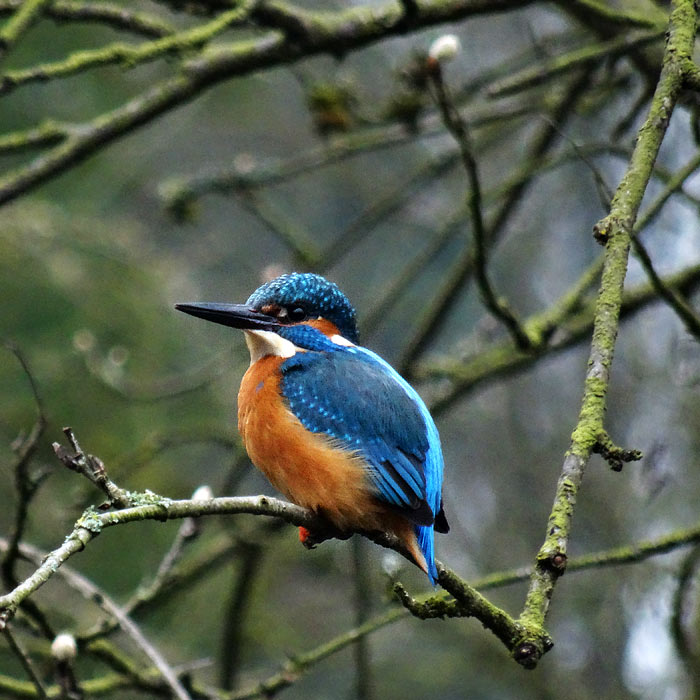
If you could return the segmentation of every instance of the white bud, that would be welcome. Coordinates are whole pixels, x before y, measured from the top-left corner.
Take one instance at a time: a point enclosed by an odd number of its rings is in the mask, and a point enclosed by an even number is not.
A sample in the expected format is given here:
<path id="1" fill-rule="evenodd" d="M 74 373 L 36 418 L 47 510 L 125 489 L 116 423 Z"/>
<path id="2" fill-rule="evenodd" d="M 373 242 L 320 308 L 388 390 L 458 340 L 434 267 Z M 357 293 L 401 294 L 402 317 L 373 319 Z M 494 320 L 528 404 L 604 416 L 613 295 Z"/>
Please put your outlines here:
<path id="1" fill-rule="evenodd" d="M 458 37 L 452 34 L 446 34 L 434 40 L 429 49 L 429 57 L 434 60 L 442 63 L 450 61 L 456 57 L 461 50 L 461 43 Z"/>
<path id="2" fill-rule="evenodd" d="M 393 552 L 385 552 L 382 557 L 381 564 L 383 571 L 393 580 L 399 573 L 402 568 L 402 558 L 397 554 Z"/>
<path id="3" fill-rule="evenodd" d="M 51 653 L 54 659 L 65 662 L 73 660 L 77 654 L 77 646 L 75 638 L 72 634 L 63 632 L 57 635 L 51 645 Z"/>
<path id="4" fill-rule="evenodd" d="M 96 343 L 96 339 L 93 333 L 87 329 L 80 329 L 73 334 L 72 342 L 74 348 L 80 352 L 88 352 L 94 349 Z"/>
<path id="5" fill-rule="evenodd" d="M 129 350 L 122 346 L 113 346 L 109 351 L 107 358 L 110 363 L 115 366 L 120 367 L 124 365 L 128 359 L 129 355 Z"/>
<path id="6" fill-rule="evenodd" d="M 206 485 L 200 485 L 194 492 L 192 496 L 192 500 L 201 502 L 202 501 L 206 501 L 212 499 L 214 496 L 213 492 L 210 486 Z"/>

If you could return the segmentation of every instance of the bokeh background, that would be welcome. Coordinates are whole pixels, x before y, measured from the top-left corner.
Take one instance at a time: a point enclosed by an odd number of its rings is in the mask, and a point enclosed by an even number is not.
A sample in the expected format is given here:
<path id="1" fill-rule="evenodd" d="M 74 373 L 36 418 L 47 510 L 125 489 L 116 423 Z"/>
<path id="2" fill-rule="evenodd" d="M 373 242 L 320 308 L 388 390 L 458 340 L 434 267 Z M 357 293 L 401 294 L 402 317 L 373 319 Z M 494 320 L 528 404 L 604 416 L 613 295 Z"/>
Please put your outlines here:
<path id="1" fill-rule="evenodd" d="M 621 178 L 660 65 L 667 4 L 621 0 L 609 10 L 647 23 L 615 22 L 581 10 L 590 3 L 501 3 L 492 11 L 391 36 L 340 56 L 320 54 L 223 80 L 3 204 L 0 230 L 0 335 L 18 346 L 35 380 L 48 422 L 30 469 L 48 472 L 32 503 L 24 540 L 46 550 L 57 547 L 86 506 L 101 499 L 90 483 L 58 464 L 50 446 L 71 425 L 86 450 L 99 456 L 118 485 L 184 499 L 205 483 L 218 495 L 275 493 L 242 456 L 235 427 L 236 391 L 248 359 L 240 334 L 175 313 L 177 301 L 244 301 L 261 282 L 287 270 L 316 270 L 337 282 L 357 307 L 363 342 L 401 369 L 430 404 L 441 401 L 437 417 L 446 459 L 445 505 L 453 531 L 438 538 L 438 557 L 468 579 L 531 563 L 542 541 L 560 467 L 580 407 L 589 336 L 568 343 L 566 323 L 552 339 L 565 346 L 509 372 L 490 371 L 488 350 L 509 341 L 501 325 L 486 313 L 469 272 L 471 229 L 465 209 L 466 179 L 455 146 L 426 93 L 408 75 L 436 38 L 450 32 L 461 38 L 462 50 L 444 69 L 444 77 L 472 132 L 490 229 L 488 270 L 495 287 L 524 319 L 553 305 L 601 253 L 591 227 L 605 212 L 605 197 Z M 686 548 L 636 564 L 569 573 L 558 584 L 547 624 L 556 645 L 534 672 L 525 672 L 474 620 L 422 621 L 406 618 L 371 634 L 360 650 L 349 647 L 318 662 L 281 694 L 289 698 L 466 698 L 677 699 L 696 697 L 695 588 L 686 581 L 681 611 L 675 603 Z M 198 682 L 243 690 L 276 673 L 288 657 L 309 651 L 397 604 L 389 598 L 389 570 L 416 593 L 427 590 L 424 576 L 368 542 L 328 542 L 309 553 L 300 546 L 293 528 L 244 516 L 206 519 L 180 564 L 193 575 L 133 617 L 173 666 L 190 665 Z M 698 462 L 700 356 L 697 343 L 670 309 L 657 300 L 624 317 L 617 346 L 606 424 L 616 443 L 644 451 L 645 459 L 615 474 L 598 456 L 589 465 L 576 511 L 570 557 L 649 539 L 698 523 L 700 490 Z M 178 72 L 207 49 L 190 49 L 151 61 L 93 67 L 62 78 L 29 82 L 1 96 L 0 131 L 7 135 L 46 123 L 86 125 Z M 108 530 L 69 563 L 122 604 L 152 579 L 181 524 L 145 522 Z M 3 59 L 5 72 L 64 60 L 75 52 L 148 39 L 98 22 L 57 21 L 49 16 L 37 20 Z M 12 353 L 4 350 L 0 364 L 0 534 L 9 536 L 16 514 L 13 443 L 31 428 L 37 413 L 28 378 Z M 662 276 L 693 268 L 700 259 L 697 213 L 700 183 L 691 176 L 641 234 Z M 649 204 L 697 151 L 695 101 L 690 95 L 674 115 L 645 203 Z M 55 577 L 34 597 L 55 629 L 85 634 L 104 614 Z M 210 21 L 221 9 L 161 2 L 123 3 L 181 31 Z M 10 148 L 0 140 L 5 179 L 49 153 L 51 146 Z M 53 678 L 47 641 L 20 617 L 16 625 L 43 676 Z M 212 40 L 210 51 L 266 36 L 260 23 L 230 30 Z M 455 395 L 447 367 L 471 367 L 482 360 L 483 379 Z M 488 592 L 495 602 L 516 615 L 524 602 L 526 582 Z M 75 663 L 79 681 L 110 673 L 110 664 L 86 651 Z M 562 70 L 526 85 L 521 70 L 546 67 L 559 56 L 571 60 Z M 0 673 L 23 679 L 22 670 L 6 645 L 0 644 Z M 381 2 L 309 3 L 308 11 L 384 6 Z M 613 41 L 655 33 L 629 50 L 605 50 Z M 631 259 L 628 288 L 648 284 L 641 266 Z M 129 639 L 117 631 L 109 639 L 141 663 Z M 603 47 L 596 59 L 577 63 L 571 57 L 589 47 Z M 148 697 L 150 691 L 131 687 L 110 697 Z M 228 185 L 211 185 L 213 175 L 226 173 Z M 674 613 L 687 647 L 673 634 Z"/>

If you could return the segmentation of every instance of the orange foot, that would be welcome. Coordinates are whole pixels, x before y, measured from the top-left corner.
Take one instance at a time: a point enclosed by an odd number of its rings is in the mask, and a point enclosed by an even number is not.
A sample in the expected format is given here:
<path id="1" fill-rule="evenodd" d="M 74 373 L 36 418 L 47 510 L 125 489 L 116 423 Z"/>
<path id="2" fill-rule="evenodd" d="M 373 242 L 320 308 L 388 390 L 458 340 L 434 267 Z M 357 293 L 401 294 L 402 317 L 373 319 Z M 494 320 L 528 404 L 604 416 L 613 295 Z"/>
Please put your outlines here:
<path id="1" fill-rule="evenodd" d="M 299 540 L 304 546 L 311 549 L 314 545 L 312 534 L 306 527 L 300 526 L 299 529 Z"/>

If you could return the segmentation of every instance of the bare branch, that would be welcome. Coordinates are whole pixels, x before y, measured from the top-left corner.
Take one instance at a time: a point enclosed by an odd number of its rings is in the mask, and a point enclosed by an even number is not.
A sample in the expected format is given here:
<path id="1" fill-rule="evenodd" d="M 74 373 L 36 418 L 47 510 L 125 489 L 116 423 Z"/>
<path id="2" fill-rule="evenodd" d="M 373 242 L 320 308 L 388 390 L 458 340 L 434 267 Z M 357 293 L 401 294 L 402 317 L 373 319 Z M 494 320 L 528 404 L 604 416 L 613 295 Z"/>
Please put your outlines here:
<path id="1" fill-rule="evenodd" d="M 566 72 L 572 71 L 598 63 L 601 59 L 626 54 L 633 48 L 641 47 L 661 39 L 665 30 L 665 26 L 657 26 L 652 30 L 633 35 L 625 35 L 614 39 L 573 51 L 564 55 L 517 73 L 491 86 L 488 93 L 492 97 L 502 97 L 543 83 Z"/>
<path id="2" fill-rule="evenodd" d="M 14 636 L 12 631 L 8 625 L 3 628 L 3 633 L 13 654 L 18 658 L 22 666 L 29 677 L 36 691 L 38 697 L 44 700 L 48 700 L 48 696 L 30 658 L 17 641 Z"/>
<path id="3" fill-rule="evenodd" d="M 264 4 L 266 13 L 274 11 L 301 22 L 306 32 L 312 24 L 313 31 L 306 35 L 303 44 L 283 32 L 289 25 L 267 32 L 260 38 L 237 41 L 203 52 L 197 57 L 185 62 L 180 73 L 160 82 L 121 106 L 91 121 L 75 126 L 62 142 L 46 153 L 0 179 L 0 204 L 12 200 L 58 174 L 81 162 L 107 144 L 179 105 L 183 104 L 213 85 L 227 79 L 284 64 L 321 53 L 337 54 L 355 50 L 406 31 L 403 11 L 394 1 L 370 8 L 362 6 L 336 12 L 307 13 L 282 2 L 269 2 Z M 413 30 L 480 14 L 511 10 L 529 4 L 533 0 L 450 0 L 439 2 L 423 0 L 411 26 Z M 272 18 L 271 23 L 280 25 L 281 20 Z"/>
<path id="4" fill-rule="evenodd" d="M 97 2 L 83 2 L 79 0 L 54 0 L 43 8 L 44 15 L 58 22 L 87 22 L 101 24 L 117 29 L 156 38 L 165 36 L 174 32 L 174 28 L 158 17 L 144 13 L 133 12 L 121 6 L 101 0 Z M 6 14 L 18 11 L 24 0 L 1 0 L 0 5 L 0 14 Z"/>
<path id="5" fill-rule="evenodd" d="M 74 452 L 70 451 L 58 443 L 54 442 L 53 447 L 56 456 L 66 467 L 83 475 L 96 486 L 105 493 L 111 505 L 120 508 L 125 508 L 132 504 L 129 493 L 118 487 L 108 476 L 103 462 L 97 457 L 83 452 L 71 427 L 67 427 L 62 430 L 66 435 Z"/>
<path id="6" fill-rule="evenodd" d="M 234 9 L 223 13 L 210 22 L 181 32 L 171 33 L 139 45 L 116 43 L 93 50 L 78 51 L 61 61 L 40 64 L 24 69 L 18 69 L 7 71 L 0 76 L 0 94 L 7 93 L 18 87 L 34 82 L 66 77 L 100 66 L 119 64 L 130 67 L 177 53 L 199 48 L 227 29 L 246 20 L 257 0 L 247 0 Z"/>
<path id="7" fill-rule="evenodd" d="M 506 301 L 496 295 L 487 274 L 486 265 L 486 230 L 482 210 L 481 186 L 476 162 L 466 123 L 455 107 L 448 89 L 443 79 L 440 62 L 429 59 L 428 73 L 429 81 L 433 88 L 435 101 L 440 110 L 444 124 L 457 142 L 467 176 L 469 186 L 467 198 L 474 239 L 474 267 L 477 283 L 486 307 L 508 330 L 519 348 L 526 349 L 531 348 L 532 342 Z"/>
<path id="8" fill-rule="evenodd" d="M 0 58 L 14 45 L 43 11 L 45 7 L 49 5 L 52 0 L 25 0 L 18 8 L 11 17 L 0 30 Z"/>

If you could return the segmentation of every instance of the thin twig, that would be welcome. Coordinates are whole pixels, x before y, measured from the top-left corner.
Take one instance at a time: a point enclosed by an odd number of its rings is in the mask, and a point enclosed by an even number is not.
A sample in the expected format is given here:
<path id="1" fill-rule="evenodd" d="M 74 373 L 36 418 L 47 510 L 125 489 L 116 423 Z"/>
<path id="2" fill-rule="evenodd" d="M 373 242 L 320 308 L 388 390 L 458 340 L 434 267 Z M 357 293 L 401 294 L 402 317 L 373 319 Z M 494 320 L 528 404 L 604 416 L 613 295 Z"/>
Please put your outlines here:
<path id="1" fill-rule="evenodd" d="M 433 89 L 433 95 L 447 129 L 451 133 L 458 145 L 468 180 L 468 193 L 467 197 L 473 231 L 474 247 L 474 269 L 478 286 L 485 304 L 494 317 L 501 321 L 510 333 L 519 348 L 526 349 L 531 347 L 531 340 L 506 301 L 495 294 L 487 273 L 486 250 L 486 230 L 483 217 L 480 179 L 467 126 L 455 106 L 443 78 L 440 63 L 433 59 L 428 72 L 430 83 Z"/>
<path id="2" fill-rule="evenodd" d="M 207 551 L 204 555 L 171 571 L 169 576 L 161 581 L 159 587 L 150 586 L 138 589 L 122 607 L 123 612 L 130 617 L 151 610 L 166 603 L 177 593 L 187 589 L 211 574 L 219 568 L 229 564 L 238 554 L 241 545 L 225 536 L 209 544 Z M 108 619 L 102 620 L 95 625 L 82 632 L 75 635 L 78 642 L 84 646 L 97 639 L 108 635 L 120 627 L 117 619 L 108 614 Z M 72 576 L 75 572 L 70 566 L 64 565 L 58 571 L 58 575 L 65 579 L 66 583 L 85 596 L 88 601 L 99 605 L 101 598 L 92 598 L 87 595 L 85 589 L 80 586 L 80 578 Z M 23 557 L 39 565 L 47 554 L 30 545 L 22 544 L 19 549 Z M 4 542 L 0 538 L 0 550 L 3 546 Z"/>
<path id="3" fill-rule="evenodd" d="M 700 547 L 696 546 L 684 559 L 677 579 L 673 603 L 673 610 L 670 623 L 671 635 L 678 653 L 691 680 L 696 696 L 700 688 L 700 667 L 698 663 L 698 654 L 693 648 L 687 617 L 691 597 L 695 592 L 693 584 L 697 577 L 698 567 L 700 560 Z"/>
<path id="4" fill-rule="evenodd" d="M 410 377 L 413 373 L 413 363 L 425 350 L 430 342 L 440 331 L 449 316 L 448 312 L 461 296 L 461 292 L 470 280 L 474 271 L 474 254 L 466 248 L 457 258 L 444 278 L 440 287 L 424 310 L 412 335 L 404 345 L 398 363 L 401 373 Z M 488 244 L 492 249 L 504 234 L 508 222 L 514 213 L 526 190 L 535 183 L 530 175 L 526 177 L 514 177 L 512 185 L 504 195 L 504 200 L 494 216 L 490 217 L 487 228 L 488 234 L 486 238 Z M 558 132 L 546 122 L 532 139 L 523 160 L 526 165 L 521 170 L 530 173 L 537 169 L 537 164 L 544 161 L 546 154 L 554 144 Z M 551 111 L 553 122 L 560 123 L 574 111 L 581 93 L 589 87 L 589 73 L 584 73 L 569 84 L 555 104 Z"/>
<path id="5" fill-rule="evenodd" d="M 56 442 L 53 443 L 53 448 L 57 457 L 66 467 L 84 476 L 106 495 L 110 504 L 118 508 L 125 508 L 132 504 L 128 492 L 120 488 L 109 478 L 101 459 L 86 453 L 81 448 L 73 431 L 70 427 L 65 427 L 63 431 L 67 437 L 72 448 L 72 452 Z"/>
<path id="6" fill-rule="evenodd" d="M 24 0 L 11 17 L 0 30 L 0 57 L 4 56 L 17 42 L 19 39 L 37 19 L 39 15 L 43 12 L 44 8 L 50 4 L 53 0 Z"/>
<path id="7" fill-rule="evenodd" d="M 14 355 L 20 364 L 29 382 L 37 413 L 37 419 L 29 433 L 16 448 L 17 457 L 13 465 L 12 470 L 15 477 L 15 485 L 18 496 L 18 503 L 14 526 L 9 546 L 1 566 L 3 579 L 6 584 L 12 588 L 17 582 L 14 571 L 19 542 L 22 538 L 26 524 L 30 502 L 47 473 L 43 472 L 36 475 L 30 475 L 28 470 L 32 458 L 35 453 L 46 427 L 47 423 L 43 405 L 36 381 L 24 356 L 16 345 L 5 341 L 4 346 Z"/>
<path id="8" fill-rule="evenodd" d="M 104 46 L 98 49 L 79 51 L 60 61 L 35 65 L 29 68 L 10 70 L 0 75 L 0 93 L 7 93 L 14 89 L 33 82 L 66 77 L 100 66 L 119 64 L 130 67 L 146 62 L 169 56 L 173 53 L 182 52 L 202 47 L 223 31 L 246 20 L 257 0 L 246 0 L 233 9 L 223 13 L 210 22 L 178 32 L 166 35 L 137 45 L 120 42 Z"/>
<path id="9" fill-rule="evenodd" d="M 15 638 L 9 625 L 2 630 L 12 652 L 19 660 L 21 664 L 34 686 L 38 697 L 44 700 L 48 700 L 48 696 L 30 658 L 27 654 L 21 647 Z"/>
<path id="10" fill-rule="evenodd" d="M 264 549 L 262 545 L 252 541 L 242 546 L 239 565 L 232 588 L 228 604 L 223 615 L 223 631 L 220 647 L 220 686 L 225 690 L 230 690 L 236 687 L 239 673 L 244 641 L 244 632 L 250 606 L 250 599 L 257 576 L 260 570 Z"/>
<path id="11" fill-rule="evenodd" d="M 117 620 L 121 629 L 126 633 L 143 653 L 155 666 L 174 694 L 180 700 L 190 700 L 190 696 L 185 690 L 170 666 L 159 652 L 145 637 L 138 626 L 124 613 L 123 609 L 102 590 L 81 574 L 73 570 L 67 570 L 62 574 L 71 581 L 71 586 L 81 591 L 83 597 L 98 603 L 102 609 Z M 48 555 L 42 562 L 39 568 L 44 568 L 49 561 L 49 567 L 54 566 L 58 567 L 62 555 L 57 555 L 57 550 Z M 90 540 L 85 538 L 86 543 Z"/>
<path id="12" fill-rule="evenodd" d="M 96 2 L 86 2 L 74 0 L 54 0 L 48 6 L 44 7 L 44 15 L 58 22 L 88 22 L 100 24 L 119 30 L 156 38 L 165 36 L 174 32 L 174 28 L 163 20 L 156 16 L 140 12 L 133 12 L 126 8 L 103 0 Z M 25 0 L 1 0 L 0 5 L 0 14 L 7 14 L 17 11 Z"/>
<path id="13" fill-rule="evenodd" d="M 664 300 L 673 310 L 685 325 L 687 331 L 700 341 L 700 316 L 678 292 L 665 284 L 658 274 L 647 250 L 638 238 L 634 237 L 631 242 L 635 253 L 660 298 Z"/>
<path id="14" fill-rule="evenodd" d="M 33 474 L 29 470 L 31 462 L 47 425 L 47 420 L 36 380 L 23 354 L 15 344 L 9 341 L 4 343 L 5 348 L 14 354 L 21 366 L 29 382 L 37 413 L 37 419 L 29 433 L 16 447 L 17 456 L 12 467 L 17 495 L 17 506 L 9 545 L 0 563 L 0 571 L 3 582 L 7 588 L 13 588 L 19 583 L 15 571 L 19 544 L 24 534 L 28 520 L 30 504 L 44 480 L 50 473 L 46 470 L 40 470 Z M 53 639 L 54 632 L 46 617 L 34 601 L 25 601 L 23 605 L 25 611 L 38 625 L 47 639 Z"/>

